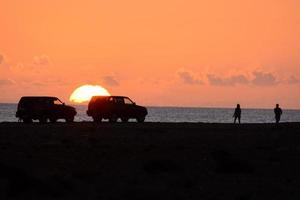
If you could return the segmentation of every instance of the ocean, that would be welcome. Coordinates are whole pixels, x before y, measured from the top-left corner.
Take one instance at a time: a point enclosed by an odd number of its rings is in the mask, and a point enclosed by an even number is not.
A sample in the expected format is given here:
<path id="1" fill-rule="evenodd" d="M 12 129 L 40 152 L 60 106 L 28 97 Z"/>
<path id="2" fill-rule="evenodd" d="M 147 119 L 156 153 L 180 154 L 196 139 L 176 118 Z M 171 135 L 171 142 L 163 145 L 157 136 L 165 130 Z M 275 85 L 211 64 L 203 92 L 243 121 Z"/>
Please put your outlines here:
<path id="1" fill-rule="evenodd" d="M 145 122 L 195 122 L 218 123 L 232 123 L 233 119 L 232 116 L 235 108 L 200 108 L 178 107 L 147 107 L 148 111 L 148 116 L 147 114 Z M 274 123 L 274 114 L 273 109 L 242 109 L 242 123 Z M 15 122 L 19 120 L 15 117 L 15 113 L 17 109 L 17 104 L 0 104 L 0 122 Z M 287 110 L 283 109 L 283 114 L 280 122 L 300 122 L 300 110 Z M 92 121 L 92 118 L 86 115 L 87 106 L 83 105 L 75 105 L 77 111 L 77 115 L 75 117 L 75 121 L 79 122 L 82 121 Z M 129 121 L 135 121 L 134 119 Z"/>

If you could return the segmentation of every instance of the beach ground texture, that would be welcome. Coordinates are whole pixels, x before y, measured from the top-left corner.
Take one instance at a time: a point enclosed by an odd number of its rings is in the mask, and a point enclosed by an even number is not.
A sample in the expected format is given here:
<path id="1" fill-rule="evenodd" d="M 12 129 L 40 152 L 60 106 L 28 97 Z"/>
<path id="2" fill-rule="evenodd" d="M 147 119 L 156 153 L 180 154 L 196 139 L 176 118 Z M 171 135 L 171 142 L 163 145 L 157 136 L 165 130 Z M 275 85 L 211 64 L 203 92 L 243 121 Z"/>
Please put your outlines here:
<path id="1" fill-rule="evenodd" d="M 230 124 L 184 123 L 105 123 L 80 122 L 76 123 L 66 123 L 44 124 L 0 123 L 0 199 L 134 199 L 225 199 L 247 200 L 254 199 L 300 199 L 300 123 L 283 123 L 278 126 L 271 124 L 244 124 L 238 125 Z"/>

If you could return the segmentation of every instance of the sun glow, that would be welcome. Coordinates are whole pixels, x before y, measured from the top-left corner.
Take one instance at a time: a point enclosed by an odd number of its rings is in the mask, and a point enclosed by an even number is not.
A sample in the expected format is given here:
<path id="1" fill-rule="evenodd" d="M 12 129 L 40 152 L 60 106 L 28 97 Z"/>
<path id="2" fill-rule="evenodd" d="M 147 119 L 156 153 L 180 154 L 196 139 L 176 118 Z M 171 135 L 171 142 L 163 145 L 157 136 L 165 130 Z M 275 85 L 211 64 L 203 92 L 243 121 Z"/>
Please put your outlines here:
<path id="1" fill-rule="evenodd" d="M 93 96 L 110 96 L 110 94 L 106 89 L 101 86 L 97 85 L 83 85 L 74 90 L 69 99 L 71 102 L 78 103 L 88 102 L 91 98 Z"/>

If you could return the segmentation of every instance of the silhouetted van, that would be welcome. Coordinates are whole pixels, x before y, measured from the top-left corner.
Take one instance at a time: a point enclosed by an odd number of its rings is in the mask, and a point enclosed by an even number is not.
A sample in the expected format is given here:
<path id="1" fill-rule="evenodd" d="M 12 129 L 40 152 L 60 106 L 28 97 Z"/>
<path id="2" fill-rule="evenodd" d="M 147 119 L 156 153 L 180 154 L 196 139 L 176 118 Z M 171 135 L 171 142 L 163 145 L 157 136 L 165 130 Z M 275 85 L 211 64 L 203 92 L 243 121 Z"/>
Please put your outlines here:
<path id="1" fill-rule="evenodd" d="M 39 120 L 39 121 L 44 123 L 50 120 L 50 122 L 55 122 L 59 119 L 64 119 L 68 122 L 70 122 L 74 121 L 74 117 L 77 113 L 74 107 L 65 105 L 65 104 L 56 97 L 38 96 L 29 96 L 25 97 L 22 97 L 19 102 L 18 104 L 18 108 L 16 113 L 16 117 L 20 119 L 22 121 L 28 123 L 32 122 L 32 120 Z"/>
<path id="2" fill-rule="evenodd" d="M 91 98 L 91 99 L 88 106 L 87 115 L 92 117 L 95 122 L 101 122 L 103 118 L 104 119 L 109 119 L 110 122 L 116 122 L 119 118 L 123 121 L 121 122 L 126 122 L 130 119 L 135 119 L 139 122 L 144 122 L 145 118 L 145 117 L 148 113 L 146 108 L 141 106 L 136 105 L 132 100 L 127 97 L 121 96 L 95 96 Z"/>

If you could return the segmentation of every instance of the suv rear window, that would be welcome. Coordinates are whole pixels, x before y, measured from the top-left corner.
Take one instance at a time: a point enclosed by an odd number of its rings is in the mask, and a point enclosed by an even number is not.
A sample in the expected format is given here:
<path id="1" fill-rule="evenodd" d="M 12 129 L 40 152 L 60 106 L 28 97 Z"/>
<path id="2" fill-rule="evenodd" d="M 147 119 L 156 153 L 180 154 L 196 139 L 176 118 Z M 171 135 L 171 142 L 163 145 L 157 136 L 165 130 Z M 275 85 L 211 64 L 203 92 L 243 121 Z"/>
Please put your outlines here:
<path id="1" fill-rule="evenodd" d="M 124 98 L 124 100 L 125 104 L 130 105 L 134 104 L 133 103 L 129 98 Z"/>

